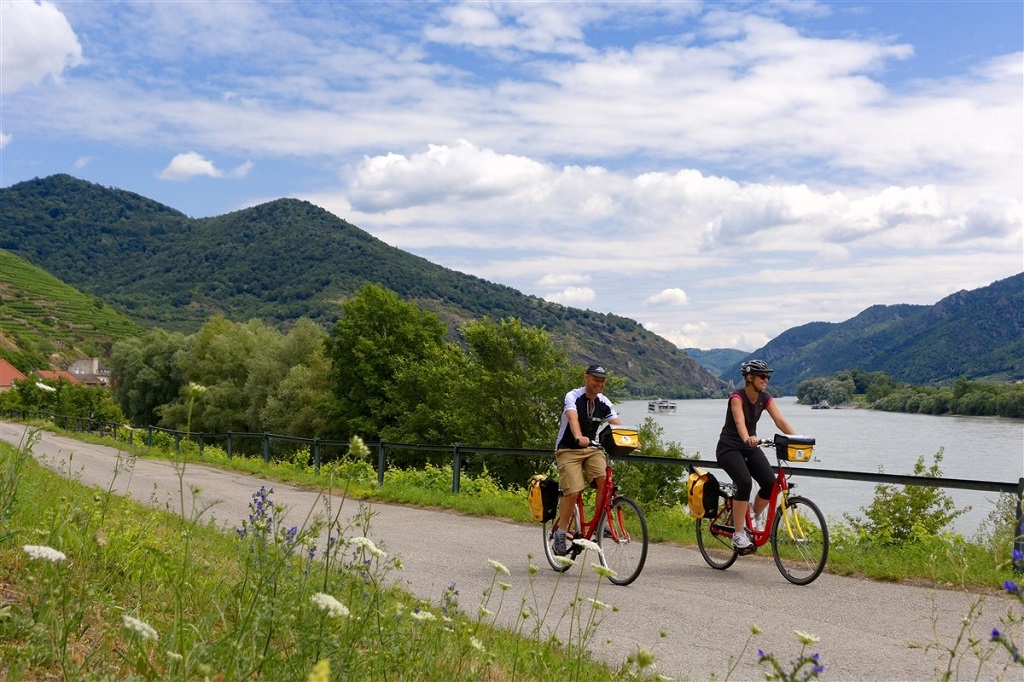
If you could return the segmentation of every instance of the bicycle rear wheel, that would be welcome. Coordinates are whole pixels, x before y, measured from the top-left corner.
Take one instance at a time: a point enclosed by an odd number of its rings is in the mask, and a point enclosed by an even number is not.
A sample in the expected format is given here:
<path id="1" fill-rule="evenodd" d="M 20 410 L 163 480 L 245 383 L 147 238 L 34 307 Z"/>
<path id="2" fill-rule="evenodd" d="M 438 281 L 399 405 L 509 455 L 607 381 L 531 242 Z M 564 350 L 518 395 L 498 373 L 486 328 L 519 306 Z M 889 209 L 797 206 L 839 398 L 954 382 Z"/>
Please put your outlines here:
<path id="1" fill-rule="evenodd" d="M 579 511 L 575 508 L 570 522 L 570 526 L 567 530 L 567 546 L 570 547 L 570 553 L 562 557 L 555 554 L 554 549 L 554 532 L 555 520 L 552 520 L 543 522 L 543 528 L 544 550 L 545 556 L 551 568 L 556 571 L 564 573 L 570 566 L 562 562 L 562 558 L 574 558 L 575 556 L 571 549 L 573 539 L 580 526 Z"/>
<path id="2" fill-rule="evenodd" d="M 805 585 L 815 580 L 821 573 L 826 563 L 829 545 L 828 531 L 823 515 L 814 503 L 804 497 L 792 497 L 778 508 L 771 535 L 771 540 L 775 563 L 784 577 L 791 582 L 798 585 Z"/>
<path id="3" fill-rule="evenodd" d="M 609 578 L 612 583 L 619 585 L 628 585 L 638 577 L 646 561 L 649 541 L 648 530 L 644 514 L 637 503 L 625 496 L 618 496 L 612 501 L 610 513 L 603 515 L 596 531 L 596 540 L 602 551 L 600 558 L 601 564 L 615 572 L 614 576 Z"/>
<path id="4" fill-rule="evenodd" d="M 704 518 L 696 520 L 696 538 L 699 550 L 708 565 L 719 570 L 724 570 L 730 567 L 737 559 L 738 553 L 732 546 L 732 508 L 731 499 L 723 496 L 720 500 L 720 509 L 714 518 Z"/>

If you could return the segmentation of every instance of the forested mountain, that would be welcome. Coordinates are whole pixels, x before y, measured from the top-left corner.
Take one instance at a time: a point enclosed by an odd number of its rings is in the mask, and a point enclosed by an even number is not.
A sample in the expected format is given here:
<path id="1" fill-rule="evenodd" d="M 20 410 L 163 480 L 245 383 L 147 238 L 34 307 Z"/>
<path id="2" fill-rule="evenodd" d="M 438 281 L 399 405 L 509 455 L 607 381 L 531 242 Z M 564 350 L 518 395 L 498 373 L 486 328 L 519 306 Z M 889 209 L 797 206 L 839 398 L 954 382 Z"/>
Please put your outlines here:
<path id="1" fill-rule="evenodd" d="M 368 281 L 379 283 L 426 309 L 437 312 L 453 332 L 471 319 L 517 317 L 528 325 L 545 327 L 581 365 L 598 360 L 629 380 L 628 390 L 635 395 L 656 394 L 677 397 L 717 395 L 725 385 L 675 346 L 627 318 L 571 308 L 523 294 L 511 288 L 448 269 L 388 245 L 311 203 L 287 198 L 213 218 L 195 219 L 137 194 L 93 184 L 64 174 L 20 183 L 0 190 L 0 246 L 78 289 L 104 301 L 143 326 L 192 333 L 213 314 L 240 321 L 256 318 L 285 327 L 304 316 L 330 327 L 341 312 L 339 303 Z"/>
<path id="2" fill-rule="evenodd" d="M 725 376 L 726 381 L 736 382 L 736 377 L 732 377 L 722 374 L 735 365 L 748 355 L 747 352 L 738 349 L 722 348 L 706 350 L 695 348 L 684 348 L 685 352 L 713 374 L 720 377 Z"/>
<path id="3" fill-rule="evenodd" d="M 63 368 L 81 357 L 106 357 L 114 342 L 125 337 L 143 334 L 143 329 L 127 317 L 116 311 L 96 297 L 83 294 L 41 269 L 5 250 L 0 250 L 0 355 L 24 372 L 34 369 Z"/>
<path id="4" fill-rule="evenodd" d="M 933 305 L 875 305 L 843 323 L 814 322 L 788 330 L 748 356 L 762 358 L 771 364 L 776 371 L 772 381 L 773 387 L 791 393 L 802 379 L 830 375 L 843 370 L 884 371 L 898 381 L 918 385 L 946 383 L 961 377 L 974 380 L 1008 381 L 1024 379 L 1024 272 L 979 289 L 954 293 Z M 738 375 L 740 360 L 720 376 Z"/>

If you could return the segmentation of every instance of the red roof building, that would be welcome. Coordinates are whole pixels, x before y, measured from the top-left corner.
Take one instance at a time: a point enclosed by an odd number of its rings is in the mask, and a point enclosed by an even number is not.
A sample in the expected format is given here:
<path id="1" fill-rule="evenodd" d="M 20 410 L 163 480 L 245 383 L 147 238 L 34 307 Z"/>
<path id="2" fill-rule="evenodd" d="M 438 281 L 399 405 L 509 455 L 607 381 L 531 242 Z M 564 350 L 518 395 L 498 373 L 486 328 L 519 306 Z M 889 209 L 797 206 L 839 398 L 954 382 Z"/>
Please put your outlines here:
<path id="1" fill-rule="evenodd" d="M 67 371 L 61 370 L 37 370 L 35 373 L 42 379 L 47 379 L 55 381 L 65 380 L 71 383 L 80 383 L 79 379 Z"/>
<path id="2" fill-rule="evenodd" d="M 22 380 L 27 377 L 4 358 L 0 358 L 0 392 L 11 389 L 15 380 Z"/>

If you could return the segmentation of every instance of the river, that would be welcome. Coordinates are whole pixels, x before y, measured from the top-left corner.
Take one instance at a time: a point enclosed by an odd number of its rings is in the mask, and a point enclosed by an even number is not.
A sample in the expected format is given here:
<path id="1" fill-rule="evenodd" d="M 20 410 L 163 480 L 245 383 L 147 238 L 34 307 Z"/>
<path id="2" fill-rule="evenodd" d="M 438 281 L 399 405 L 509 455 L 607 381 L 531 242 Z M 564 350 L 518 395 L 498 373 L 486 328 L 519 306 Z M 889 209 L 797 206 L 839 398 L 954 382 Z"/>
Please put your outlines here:
<path id="1" fill-rule="evenodd" d="M 813 462 L 793 465 L 798 492 L 814 500 L 829 519 L 841 519 L 844 512 L 859 516 L 861 508 L 870 504 L 874 495 L 874 483 L 816 478 L 799 478 L 799 468 L 806 467 L 875 473 L 881 468 L 885 473 L 912 475 L 915 462 L 923 454 L 926 466 L 931 466 L 934 454 L 942 448 L 941 477 L 1014 483 L 1024 475 L 1024 421 L 992 417 L 938 416 L 884 412 L 853 408 L 818 410 L 797 403 L 793 396 L 778 399 L 782 413 L 800 434 L 816 437 Z M 678 400 L 675 415 L 649 415 L 646 401 L 625 401 L 616 406 L 623 423 L 637 425 L 650 416 L 664 429 L 663 440 L 680 444 L 687 456 L 714 461 L 715 447 L 724 421 L 727 402 L 723 399 Z M 971 538 L 993 508 L 997 494 L 976 491 L 945 489 L 960 507 L 971 505 L 972 509 L 954 521 L 953 529 Z M 768 414 L 761 417 L 758 435 L 770 438 L 776 431 Z M 728 478 L 716 469 L 716 476 Z"/>

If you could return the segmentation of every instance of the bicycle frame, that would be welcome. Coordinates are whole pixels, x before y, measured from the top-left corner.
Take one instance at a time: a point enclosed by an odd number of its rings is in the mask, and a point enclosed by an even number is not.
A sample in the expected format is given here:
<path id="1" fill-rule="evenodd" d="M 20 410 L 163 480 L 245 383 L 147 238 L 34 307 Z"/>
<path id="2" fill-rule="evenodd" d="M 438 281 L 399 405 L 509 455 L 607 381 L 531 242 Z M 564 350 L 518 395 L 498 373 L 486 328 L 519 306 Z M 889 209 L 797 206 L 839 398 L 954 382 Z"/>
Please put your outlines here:
<path id="1" fill-rule="evenodd" d="M 755 547 L 762 547 L 769 542 L 774 522 L 775 515 L 780 512 L 780 507 L 784 508 L 792 486 L 788 482 L 788 476 L 785 465 L 782 460 L 778 459 L 778 472 L 774 481 L 767 509 L 768 513 L 763 530 L 754 530 L 752 505 L 748 505 L 746 513 L 746 526 L 751 534 Z M 723 536 L 731 536 L 735 529 L 735 522 L 732 518 L 733 509 L 730 497 L 728 508 L 722 510 L 710 526 L 711 532 L 716 535 Z M 794 530 L 791 524 L 797 524 L 797 536 L 801 533 L 799 526 L 799 518 L 786 513 L 783 517 L 787 532 L 791 538 L 794 537 Z M 725 525 L 724 521 L 729 521 L 732 525 Z M 728 510 L 729 518 L 724 518 Z"/>
<path id="2" fill-rule="evenodd" d="M 617 493 L 615 488 L 613 475 L 609 457 L 606 451 L 602 448 L 598 448 L 606 459 L 604 492 L 599 491 L 595 500 L 593 516 L 588 520 L 585 515 L 585 507 L 583 499 L 583 490 L 579 494 L 575 502 L 575 512 L 578 519 L 578 526 L 576 538 L 592 539 L 603 514 L 611 515 L 611 505 Z M 615 524 L 609 523 L 613 536 L 617 540 Z M 553 528 L 559 528 L 556 521 Z"/>

